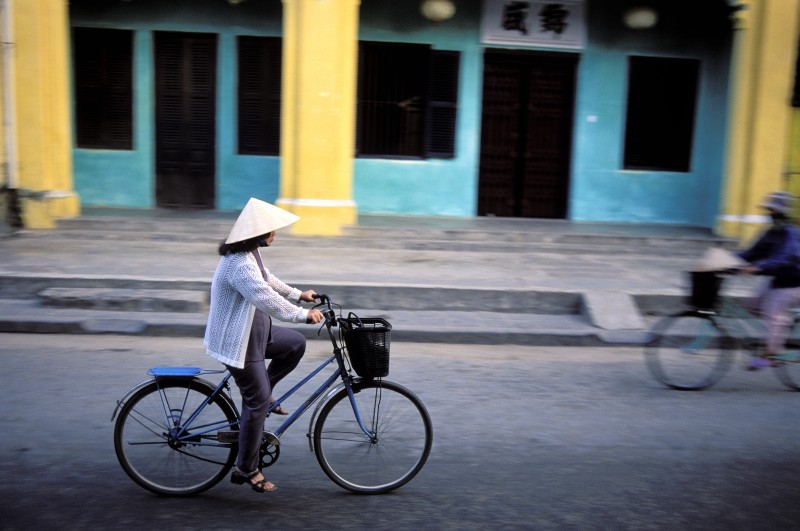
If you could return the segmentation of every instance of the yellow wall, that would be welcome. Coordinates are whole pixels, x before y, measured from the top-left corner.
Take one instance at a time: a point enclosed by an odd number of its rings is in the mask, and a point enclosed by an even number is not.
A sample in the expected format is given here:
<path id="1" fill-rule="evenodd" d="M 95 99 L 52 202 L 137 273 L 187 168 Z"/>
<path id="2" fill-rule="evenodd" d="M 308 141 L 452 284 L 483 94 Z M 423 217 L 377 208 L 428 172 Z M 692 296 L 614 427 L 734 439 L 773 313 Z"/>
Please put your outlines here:
<path id="1" fill-rule="evenodd" d="M 737 13 L 735 46 L 731 88 L 731 104 L 722 210 L 717 226 L 718 233 L 743 242 L 750 239 L 763 229 L 766 220 L 757 205 L 769 191 L 786 189 L 785 177 L 791 119 L 790 97 L 795 65 L 800 7 L 798 0 L 748 0 L 745 8 Z"/>
<path id="2" fill-rule="evenodd" d="M 342 226 L 357 223 L 356 205 L 352 199 L 352 184 L 355 125 L 356 77 L 359 0 L 284 0 L 283 43 L 283 66 L 280 197 L 276 204 L 302 217 L 291 229 L 294 234 L 340 235 Z"/>
<path id="3" fill-rule="evenodd" d="M 4 190 L 0 195 L 0 233 L 11 224 L 11 212 L 10 197 L 6 190 L 11 184 L 11 159 L 8 152 L 8 136 L 6 130 L 11 121 L 9 113 L 13 113 L 13 108 L 6 108 L 6 93 L 10 87 L 8 76 L 9 71 L 12 66 L 9 60 L 12 51 L 11 46 L 8 42 L 10 38 L 5 28 L 0 35 L 0 165 L 0 188 Z M 0 26 L 10 28 L 8 5 L 2 4 L 2 11 L 0 11 Z M 9 25 L 5 25 L 8 19 Z"/>
<path id="4" fill-rule="evenodd" d="M 788 141 L 789 145 L 786 165 L 787 189 L 795 194 L 796 197 L 800 197 L 800 109 L 794 107 L 791 112 L 791 127 Z M 800 219 L 800 203 L 795 207 L 795 218 Z"/>
<path id="5" fill-rule="evenodd" d="M 18 186 L 22 200 L 22 215 L 25 226 L 31 228 L 52 228 L 56 218 L 77 216 L 79 212 L 79 201 L 73 190 L 71 149 L 72 143 L 70 113 L 69 63 L 68 2 L 64 0 L 12 0 L 12 9 L 15 58 L 16 138 L 18 165 Z"/>

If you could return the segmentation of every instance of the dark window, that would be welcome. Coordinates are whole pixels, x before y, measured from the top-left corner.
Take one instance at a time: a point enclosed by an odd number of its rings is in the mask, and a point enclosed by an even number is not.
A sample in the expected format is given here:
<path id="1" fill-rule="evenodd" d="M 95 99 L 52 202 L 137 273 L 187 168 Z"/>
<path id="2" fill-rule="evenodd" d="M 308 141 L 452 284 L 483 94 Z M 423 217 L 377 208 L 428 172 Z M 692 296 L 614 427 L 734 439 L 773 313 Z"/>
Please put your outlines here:
<path id="1" fill-rule="evenodd" d="M 451 159 L 455 153 L 455 140 L 459 63 L 459 52 L 433 50 L 427 45 L 360 42 L 357 132 L 357 155 L 362 156 L 412 158 L 438 157 Z"/>
<path id="2" fill-rule="evenodd" d="M 426 156 L 436 158 L 452 158 L 455 154 L 455 148 L 459 63 L 459 53 L 452 51 L 439 51 L 433 50 L 431 60 L 430 85 L 426 126 Z"/>
<path id="3" fill-rule="evenodd" d="M 624 168 L 631 169 L 686 172 L 690 170 L 699 65 L 698 60 L 643 57 L 630 57 L 627 115 L 625 137 Z"/>
<path id="4" fill-rule="evenodd" d="M 102 149 L 132 149 L 132 66 L 133 32 L 129 30 L 90 28 L 73 28 L 73 54 L 75 95 L 76 141 L 78 147 Z"/>
<path id="5" fill-rule="evenodd" d="M 243 36 L 238 38 L 238 152 L 242 154 L 267 155 L 278 155 L 280 150 L 281 77 L 282 51 L 281 39 L 276 37 L 247 37 Z"/>

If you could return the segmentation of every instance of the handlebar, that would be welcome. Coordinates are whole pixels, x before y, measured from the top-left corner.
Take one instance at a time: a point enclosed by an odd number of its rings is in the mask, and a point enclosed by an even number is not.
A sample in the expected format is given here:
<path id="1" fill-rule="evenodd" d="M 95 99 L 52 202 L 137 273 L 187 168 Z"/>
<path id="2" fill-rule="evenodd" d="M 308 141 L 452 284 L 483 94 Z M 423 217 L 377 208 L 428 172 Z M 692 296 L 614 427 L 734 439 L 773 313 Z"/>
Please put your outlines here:
<path id="1" fill-rule="evenodd" d="M 330 297 L 325 294 L 315 294 L 313 298 L 320 301 L 315 308 L 320 307 L 319 309 L 325 318 L 325 325 L 330 326 L 328 327 L 336 326 L 336 313 L 332 306 L 333 304 Z"/>
<path id="2" fill-rule="evenodd" d="M 315 293 L 313 296 L 313 298 L 320 301 L 320 304 L 326 304 L 329 309 L 331 306 L 331 300 L 329 296 L 325 294 L 321 294 Z"/>

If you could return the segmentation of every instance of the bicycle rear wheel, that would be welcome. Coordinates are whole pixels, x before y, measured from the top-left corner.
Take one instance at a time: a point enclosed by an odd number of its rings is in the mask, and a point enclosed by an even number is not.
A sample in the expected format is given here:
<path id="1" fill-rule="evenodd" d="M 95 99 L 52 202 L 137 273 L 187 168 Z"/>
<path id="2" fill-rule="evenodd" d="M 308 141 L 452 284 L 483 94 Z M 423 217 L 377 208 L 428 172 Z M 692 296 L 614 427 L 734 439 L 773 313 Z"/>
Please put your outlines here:
<path id="1" fill-rule="evenodd" d="M 356 493 L 375 494 L 388 492 L 402 486 L 415 477 L 425 464 L 432 446 L 432 424 L 426 408 L 413 393 L 401 385 L 381 380 L 363 380 L 353 384 L 354 395 L 360 417 L 372 436 L 365 434 L 358 424 L 346 390 L 342 389 L 324 405 L 315 424 L 313 437 L 315 454 L 324 472 L 339 486 Z"/>
<path id="2" fill-rule="evenodd" d="M 791 332 L 786 342 L 785 349 L 776 357 L 778 363 L 775 367 L 776 374 L 780 381 L 790 389 L 800 391 L 800 320 L 795 319 Z"/>
<path id="3" fill-rule="evenodd" d="M 679 390 L 701 390 L 713 385 L 727 372 L 732 364 L 736 347 L 736 341 L 728 335 L 724 329 L 709 316 L 695 311 L 690 311 L 660 319 L 651 330 L 651 338 L 644 348 L 647 367 L 656 379 L 668 387 Z"/>
<path id="4" fill-rule="evenodd" d="M 121 465 L 130 478 L 145 489 L 161 495 L 186 496 L 203 492 L 221 480 L 232 467 L 238 451 L 238 445 L 218 433 L 238 430 L 238 416 L 232 404 L 222 395 L 217 395 L 209 402 L 215 387 L 203 380 L 190 378 L 160 378 L 138 390 L 121 408 L 114 430 L 115 451 Z"/>

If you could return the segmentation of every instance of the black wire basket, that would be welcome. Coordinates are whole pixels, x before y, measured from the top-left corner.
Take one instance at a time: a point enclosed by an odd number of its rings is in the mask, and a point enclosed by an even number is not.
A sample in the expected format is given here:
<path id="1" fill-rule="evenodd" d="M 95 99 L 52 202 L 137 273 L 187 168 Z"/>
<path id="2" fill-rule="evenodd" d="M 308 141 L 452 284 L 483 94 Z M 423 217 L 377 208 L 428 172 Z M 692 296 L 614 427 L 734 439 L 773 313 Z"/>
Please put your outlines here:
<path id="1" fill-rule="evenodd" d="M 695 308 L 703 310 L 708 310 L 712 309 L 717 305 L 723 280 L 723 276 L 719 272 L 713 271 L 704 271 L 702 272 L 690 272 L 691 280 L 691 293 L 689 299 L 691 305 Z"/>
<path id="2" fill-rule="evenodd" d="M 346 348 L 352 367 L 361 378 L 375 378 L 387 376 L 389 372 L 389 360 L 391 333 L 392 325 L 382 318 L 360 318 L 351 313 L 348 317 L 339 320 L 343 333 Z"/>

